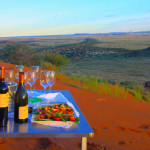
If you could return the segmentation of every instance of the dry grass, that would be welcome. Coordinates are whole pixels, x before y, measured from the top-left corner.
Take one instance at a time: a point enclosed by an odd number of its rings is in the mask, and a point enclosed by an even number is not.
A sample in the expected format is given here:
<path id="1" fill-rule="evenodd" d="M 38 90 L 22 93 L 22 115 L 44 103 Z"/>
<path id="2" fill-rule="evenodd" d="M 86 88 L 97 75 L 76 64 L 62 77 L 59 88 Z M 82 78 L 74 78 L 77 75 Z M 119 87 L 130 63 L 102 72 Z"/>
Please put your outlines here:
<path id="1" fill-rule="evenodd" d="M 135 37 L 129 36 L 131 37 L 122 36 L 124 37 L 104 37 L 106 38 L 100 37 L 94 39 L 96 39 L 101 43 L 95 44 L 95 47 L 113 48 L 124 48 L 130 50 L 139 50 L 144 49 L 148 47 L 150 47 L 150 36 L 148 36 L 144 37 L 144 36 Z"/>
<path id="2" fill-rule="evenodd" d="M 98 83 L 98 82 L 97 78 L 93 77 L 85 76 L 81 75 L 83 76 L 74 76 L 68 77 L 64 75 L 57 73 L 57 75 L 58 79 L 62 80 L 60 81 L 66 84 L 70 85 L 86 90 L 90 90 L 97 93 L 101 93 L 117 97 L 127 98 L 128 96 L 132 97 L 131 94 L 130 95 L 126 89 L 125 91 L 125 87 L 122 87 L 118 85 L 120 84 L 113 85 L 106 83 L 108 82 L 104 82 Z"/>

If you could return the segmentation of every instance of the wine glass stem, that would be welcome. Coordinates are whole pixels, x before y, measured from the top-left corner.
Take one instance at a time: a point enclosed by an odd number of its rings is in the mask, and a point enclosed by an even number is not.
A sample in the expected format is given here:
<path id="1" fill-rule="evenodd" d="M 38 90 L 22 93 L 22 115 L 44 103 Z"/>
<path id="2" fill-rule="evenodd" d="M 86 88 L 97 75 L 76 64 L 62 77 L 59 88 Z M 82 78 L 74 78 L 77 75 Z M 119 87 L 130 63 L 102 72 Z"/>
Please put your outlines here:
<path id="1" fill-rule="evenodd" d="M 34 92 L 35 90 L 35 84 L 36 80 L 34 83 Z"/>
<path id="2" fill-rule="evenodd" d="M 32 85 L 30 85 L 31 94 L 32 92 L 33 94 L 32 89 Z"/>
<path id="3" fill-rule="evenodd" d="M 44 87 L 44 98 L 46 95 L 46 87 Z"/>
<path id="4" fill-rule="evenodd" d="M 51 87 L 49 85 L 49 93 L 51 93 Z"/>

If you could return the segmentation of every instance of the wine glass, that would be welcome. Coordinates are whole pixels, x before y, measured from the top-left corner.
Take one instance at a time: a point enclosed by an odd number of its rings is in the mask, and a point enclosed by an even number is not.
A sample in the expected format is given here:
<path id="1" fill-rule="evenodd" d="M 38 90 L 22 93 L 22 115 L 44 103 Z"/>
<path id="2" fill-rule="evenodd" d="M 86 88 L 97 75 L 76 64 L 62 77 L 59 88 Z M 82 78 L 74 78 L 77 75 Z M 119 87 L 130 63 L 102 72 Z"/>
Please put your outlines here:
<path id="1" fill-rule="evenodd" d="M 48 80 L 47 78 L 48 85 L 50 89 L 50 93 L 51 92 L 51 88 L 55 83 L 56 80 L 55 73 L 54 71 L 48 71 Z"/>
<path id="2" fill-rule="evenodd" d="M 14 71 L 12 70 L 5 70 L 5 83 L 8 85 L 9 89 L 9 96 L 11 97 L 11 101 L 9 101 L 9 104 L 13 105 L 13 103 L 14 95 L 17 89 L 17 83 L 13 82 L 14 80 Z"/>
<path id="3" fill-rule="evenodd" d="M 5 81 L 12 82 L 13 82 L 14 78 L 14 71 L 12 70 L 5 70 Z"/>
<path id="4" fill-rule="evenodd" d="M 32 88 L 33 83 L 34 84 L 36 76 L 36 73 L 33 71 L 28 71 L 28 79 L 27 83 L 30 85 L 31 93 L 33 93 Z"/>
<path id="5" fill-rule="evenodd" d="M 19 72 L 24 72 L 24 66 L 20 65 L 16 65 L 15 70 L 15 75 L 16 79 L 19 79 Z"/>
<path id="6" fill-rule="evenodd" d="M 24 85 L 26 86 L 28 83 L 28 72 L 24 72 Z"/>
<path id="7" fill-rule="evenodd" d="M 36 74 L 35 83 L 36 81 L 38 78 L 39 70 L 39 66 L 32 66 L 31 69 L 33 72 L 34 70 Z M 35 90 L 35 84 L 34 85 L 34 92 Z"/>
<path id="8" fill-rule="evenodd" d="M 44 90 L 44 95 L 46 90 L 46 89 L 48 85 L 48 82 L 47 81 L 49 76 L 48 73 L 49 75 L 48 71 L 42 70 L 41 69 L 40 78 L 40 84 L 43 86 Z"/>

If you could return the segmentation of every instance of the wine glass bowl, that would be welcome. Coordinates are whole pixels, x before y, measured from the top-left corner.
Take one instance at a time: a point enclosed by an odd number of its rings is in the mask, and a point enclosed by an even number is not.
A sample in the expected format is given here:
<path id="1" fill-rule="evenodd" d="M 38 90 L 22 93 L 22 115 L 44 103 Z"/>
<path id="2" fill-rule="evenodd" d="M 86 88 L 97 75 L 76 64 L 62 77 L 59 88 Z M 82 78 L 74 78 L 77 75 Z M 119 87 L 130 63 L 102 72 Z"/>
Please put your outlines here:
<path id="1" fill-rule="evenodd" d="M 12 82 L 14 81 L 14 71 L 12 70 L 5 70 L 5 81 Z"/>
<path id="2" fill-rule="evenodd" d="M 40 78 L 40 84 L 43 86 L 44 90 L 44 94 L 45 92 L 45 91 L 48 85 L 48 82 L 47 82 L 49 75 L 48 76 L 48 71 L 42 70 L 41 69 Z"/>
<path id="3" fill-rule="evenodd" d="M 22 65 L 16 65 L 15 68 L 15 75 L 16 79 L 20 80 L 19 79 L 19 72 L 24 72 L 24 66 Z"/>
<path id="4" fill-rule="evenodd" d="M 51 92 L 51 88 L 55 83 L 56 79 L 55 72 L 53 71 L 48 71 L 48 79 L 47 80 L 49 88 L 50 86 L 50 90 Z"/>
<path id="5" fill-rule="evenodd" d="M 32 65 L 31 70 L 37 72 L 35 73 L 39 72 L 39 66 L 33 66 Z"/>
<path id="6" fill-rule="evenodd" d="M 33 93 L 32 90 L 32 86 L 35 82 L 36 74 L 34 71 L 28 71 L 28 78 L 27 82 L 30 86 L 31 90 L 31 93 Z"/>
<path id="7" fill-rule="evenodd" d="M 31 71 L 34 71 L 36 75 L 35 79 L 34 77 L 35 82 L 36 82 L 36 81 L 39 77 L 39 68 L 40 70 L 39 66 L 32 66 L 31 69 Z M 34 92 L 35 90 L 35 84 L 34 85 Z"/>
<path id="8" fill-rule="evenodd" d="M 24 85 L 26 86 L 28 83 L 28 72 L 24 72 Z"/>

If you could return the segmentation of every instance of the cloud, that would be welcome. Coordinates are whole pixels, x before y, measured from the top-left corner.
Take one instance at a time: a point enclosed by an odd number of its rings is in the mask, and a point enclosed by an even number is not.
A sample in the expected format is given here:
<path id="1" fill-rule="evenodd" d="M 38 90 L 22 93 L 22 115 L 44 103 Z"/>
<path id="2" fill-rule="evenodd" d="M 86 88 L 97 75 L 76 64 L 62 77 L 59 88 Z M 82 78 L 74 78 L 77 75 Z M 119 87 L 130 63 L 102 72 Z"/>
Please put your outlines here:
<path id="1" fill-rule="evenodd" d="M 58 13 L 58 14 L 55 15 L 55 17 L 60 17 L 62 15 Z"/>
<path id="2" fill-rule="evenodd" d="M 126 22 L 133 23 L 144 23 L 149 22 L 150 18 L 150 17 L 146 17 L 144 18 L 137 18 L 127 19 Z"/>
<path id="3" fill-rule="evenodd" d="M 142 20 L 139 18 L 130 18 L 132 19 L 128 19 L 125 21 L 130 22 L 138 22 Z"/>

